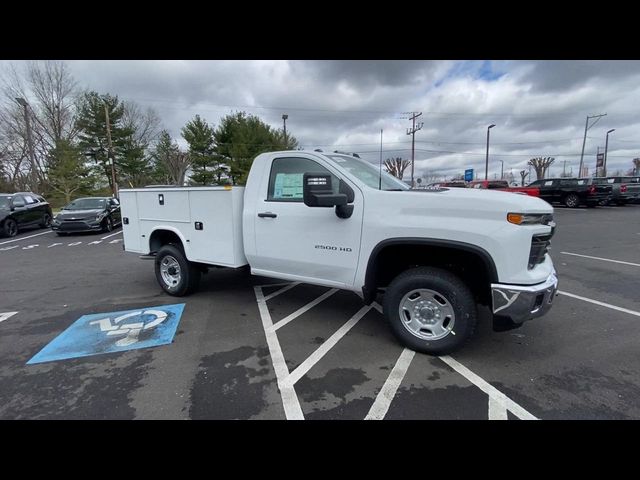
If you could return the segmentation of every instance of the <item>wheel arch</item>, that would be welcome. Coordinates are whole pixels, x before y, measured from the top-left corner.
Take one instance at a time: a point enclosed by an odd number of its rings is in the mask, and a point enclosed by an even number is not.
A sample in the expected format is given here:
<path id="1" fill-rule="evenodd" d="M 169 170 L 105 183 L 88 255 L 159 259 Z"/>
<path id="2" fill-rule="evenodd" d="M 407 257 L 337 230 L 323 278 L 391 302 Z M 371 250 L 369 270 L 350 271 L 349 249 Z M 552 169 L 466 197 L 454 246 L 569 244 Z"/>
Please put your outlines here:
<path id="1" fill-rule="evenodd" d="M 188 249 L 187 251 L 188 242 L 180 231 L 174 227 L 168 226 L 158 226 L 149 234 L 149 253 L 156 253 L 163 246 L 169 244 L 174 244 L 184 252 L 186 257 L 188 258 Z"/>
<path id="2" fill-rule="evenodd" d="M 461 276 L 464 281 L 472 283 L 471 287 L 479 296 L 482 301 L 490 301 L 490 284 L 498 282 L 497 270 L 493 259 L 487 251 L 476 245 L 452 240 L 421 238 L 403 237 L 384 240 L 377 244 L 372 251 L 368 261 L 365 276 L 365 283 L 362 288 L 363 298 L 366 304 L 372 303 L 375 299 L 378 289 L 387 286 L 392 279 L 404 270 L 417 266 L 431 266 L 445 268 Z M 452 262 L 464 268 L 463 262 L 467 262 L 469 267 L 477 270 L 464 269 L 457 271 L 450 269 Z"/>

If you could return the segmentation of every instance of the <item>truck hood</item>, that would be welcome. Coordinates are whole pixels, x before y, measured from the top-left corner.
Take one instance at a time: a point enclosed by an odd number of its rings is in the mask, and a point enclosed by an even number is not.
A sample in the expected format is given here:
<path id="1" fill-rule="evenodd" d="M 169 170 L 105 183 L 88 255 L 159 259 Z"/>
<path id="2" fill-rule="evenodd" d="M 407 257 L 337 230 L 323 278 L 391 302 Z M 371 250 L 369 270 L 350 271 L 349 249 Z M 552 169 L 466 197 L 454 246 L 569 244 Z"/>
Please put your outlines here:
<path id="1" fill-rule="evenodd" d="M 407 201 L 414 202 L 423 195 L 425 199 L 430 195 L 446 202 L 447 206 L 485 211 L 492 210 L 519 213 L 553 213 L 553 207 L 547 202 L 539 198 L 517 193 L 483 189 L 457 188 L 443 188 L 438 190 L 420 189 L 408 190 L 396 193 L 404 196 Z"/>

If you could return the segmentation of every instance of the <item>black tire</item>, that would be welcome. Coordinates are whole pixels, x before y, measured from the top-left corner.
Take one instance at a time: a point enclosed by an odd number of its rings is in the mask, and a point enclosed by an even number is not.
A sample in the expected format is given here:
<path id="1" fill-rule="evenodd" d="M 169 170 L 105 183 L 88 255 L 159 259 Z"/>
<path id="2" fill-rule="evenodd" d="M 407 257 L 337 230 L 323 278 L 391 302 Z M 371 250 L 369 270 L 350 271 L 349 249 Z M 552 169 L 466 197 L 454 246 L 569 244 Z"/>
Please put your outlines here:
<path id="1" fill-rule="evenodd" d="M 103 221 L 102 226 L 102 231 L 103 233 L 107 233 L 113 231 L 113 221 L 111 217 L 108 217 Z"/>
<path id="2" fill-rule="evenodd" d="M 5 220 L 2 228 L 2 232 L 4 236 L 9 237 L 15 237 L 18 233 L 18 226 L 15 220 L 11 218 L 9 218 Z"/>
<path id="3" fill-rule="evenodd" d="M 173 296 L 183 296 L 188 295 L 196 291 L 199 287 L 201 276 L 201 270 L 194 264 L 187 260 L 182 250 L 173 245 L 164 245 L 157 253 L 155 260 L 155 270 L 156 278 L 159 284 L 165 292 Z M 168 262 L 176 261 L 179 267 L 179 272 L 173 271 L 172 274 L 169 267 L 168 274 L 175 276 L 175 283 L 168 283 L 163 276 L 162 270 L 163 262 L 166 258 Z"/>
<path id="4" fill-rule="evenodd" d="M 401 343 L 413 350 L 433 355 L 442 355 L 450 353 L 464 345 L 472 336 L 475 330 L 477 319 L 477 309 L 473 294 L 465 284 L 456 276 L 450 272 L 442 269 L 430 267 L 418 267 L 406 271 L 396 277 L 388 287 L 384 297 L 384 313 L 392 331 Z M 434 340 L 422 338 L 410 331 L 400 313 L 400 304 L 404 296 L 417 289 L 427 289 L 435 292 L 450 304 L 455 315 L 453 324 L 449 324 L 450 332 L 441 338 Z"/>
<path id="5" fill-rule="evenodd" d="M 580 205 L 580 200 L 577 194 L 573 193 L 569 193 L 564 199 L 563 203 L 569 208 L 576 208 Z"/>
<path id="6" fill-rule="evenodd" d="M 43 221 L 42 222 L 39 226 L 41 227 L 39 228 L 50 228 L 51 226 L 52 218 L 50 214 L 49 213 L 45 213 L 43 217 Z"/>
<path id="7" fill-rule="evenodd" d="M 67 236 L 67 232 L 57 232 L 55 233 L 59 236 Z"/>

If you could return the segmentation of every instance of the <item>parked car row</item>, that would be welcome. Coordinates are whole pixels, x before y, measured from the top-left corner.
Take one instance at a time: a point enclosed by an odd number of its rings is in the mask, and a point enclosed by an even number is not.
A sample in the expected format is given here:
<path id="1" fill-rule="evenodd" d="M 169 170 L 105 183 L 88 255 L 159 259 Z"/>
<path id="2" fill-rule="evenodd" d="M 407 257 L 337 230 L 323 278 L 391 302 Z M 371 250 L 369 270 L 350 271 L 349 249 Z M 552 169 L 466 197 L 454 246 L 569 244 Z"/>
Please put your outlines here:
<path id="1" fill-rule="evenodd" d="M 469 182 L 459 181 L 443 182 L 431 184 L 428 187 L 449 187 L 491 189 L 539 197 L 550 203 L 557 204 L 562 204 L 570 208 L 574 208 L 583 205 L 594 207 L 598 205 L 617 205 L 622 206 L 628 203 L 640 203 L 640 176 L 618 176 L 614 177 L 562 178 L 552 178 L 537 180 L 525 187 L 510 187 L 508 182 L 504 180 L 478 180 Z"/>
<path id="2" fill-rule="evenodd" d="M 54 216 L 50 205 L 42 196 L 29 192 L 20 192 L 9 194 L 0 194 L 0 235 L 7 237 L 13 237 L 23 230 L 31 228 L 50 228 L 59 235 L 65 235 L 70 233 L 96 231 L 101 232 L 109 232 L 121 224 L 120 205 L 118 199 L 107 197 L 90 197 L 80 198 L 63 207 L 59 213 Z"/>
<path id="3" fill-rule="evenodd" d="M 590 177 L 588 178 L 554 178 L 538 180 L 528 186 L 538 188 L 540 197 L 550 203 L 558 203 L 574 209 L 582 204 L 592 208 L 598 205 L 608 205 L 613 204 L 621 206 L 631 203 L 640 203 L 640 177 Z"/>

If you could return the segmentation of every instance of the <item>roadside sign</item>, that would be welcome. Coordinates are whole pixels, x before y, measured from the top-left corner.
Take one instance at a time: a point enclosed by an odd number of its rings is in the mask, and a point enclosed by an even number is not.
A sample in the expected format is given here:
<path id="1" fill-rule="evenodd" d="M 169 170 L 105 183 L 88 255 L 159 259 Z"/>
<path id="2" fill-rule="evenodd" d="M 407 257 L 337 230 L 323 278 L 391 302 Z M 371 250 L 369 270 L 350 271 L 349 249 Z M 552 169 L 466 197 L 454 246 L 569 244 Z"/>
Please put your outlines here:
<path id="1" fill-rule="evenodd" d="M 604 162 L 604 153 L 601 153 L 597 154 L 597 165 L 596 165 L 598 168 L 603 166 Z"/>
<path id="2" fill-rule="evenodd" d="M 467 181 L 473 181 L 474 169 L 466 169 L 464 175 L 464 180 Z"/>
<path id="3" fill-rule="evenodd" d="M 85 315 L 81 317 L 26 363 L 32 364 L 128 350 L 156 346 L 171 343 L 180 320 L 185 304 L 173 304 L 123 311 Z"/>

